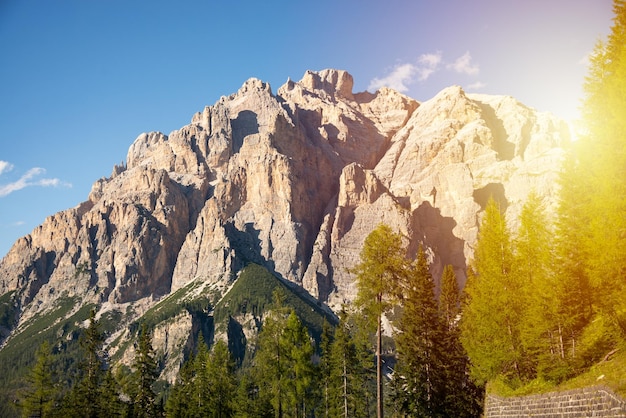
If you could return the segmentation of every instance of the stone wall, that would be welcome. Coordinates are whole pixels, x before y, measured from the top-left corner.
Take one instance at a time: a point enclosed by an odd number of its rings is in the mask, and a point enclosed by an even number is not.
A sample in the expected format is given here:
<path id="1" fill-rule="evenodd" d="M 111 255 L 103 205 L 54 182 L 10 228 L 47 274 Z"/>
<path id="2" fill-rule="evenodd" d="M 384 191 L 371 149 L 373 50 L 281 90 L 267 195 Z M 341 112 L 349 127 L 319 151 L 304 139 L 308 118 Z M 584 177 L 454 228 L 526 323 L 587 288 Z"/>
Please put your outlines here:
<path id="1" fill-rule="evenodd" d="M 565 417 L 569 418 L 606 417 L 617 417 L 626 418 L 626 401 L 615 394 L 608 388 L 600 386 L 562 392 L 555 392 L 539 395 L 520 397 L 511 397 L 505 398 L 492 395 L 488 395 L 485 402 L 485 409 L 484 414 L 485 418 L 516 418 L 521 417 L 550 418 Z"/>

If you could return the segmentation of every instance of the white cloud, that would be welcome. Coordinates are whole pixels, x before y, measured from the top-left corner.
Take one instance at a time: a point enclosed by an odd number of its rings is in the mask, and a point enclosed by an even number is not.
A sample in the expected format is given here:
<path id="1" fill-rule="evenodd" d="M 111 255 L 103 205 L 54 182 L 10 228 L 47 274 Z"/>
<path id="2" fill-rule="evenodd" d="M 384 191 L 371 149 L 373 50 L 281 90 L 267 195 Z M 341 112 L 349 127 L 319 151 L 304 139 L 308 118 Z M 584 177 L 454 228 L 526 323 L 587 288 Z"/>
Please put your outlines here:
<path id="1" fill-rule="evenodd" d="M 478 64 L 472 64 L 472 59 L 470 54 L 468 50 L 464 55 L 456 59 L 454 63 L 448 65 L 447 68 L 452 69 L 457 72 L 466 74 L 471 75 L 475 75 L 479 73 L 479 68 Z"/>
<path id="2" fill-rule="evenodd" d="M 406 92 L 408 89 L 407 85 L 413 82 L 418 69 L 415 65 L 409 63 L 401 64 L 396 66 L 389 75 L 383 78 L 375 78 L 371 80 L 367 90 L 377 90 L 382 87 L 387 87 L 402 92 Z"/>
<path id="3" fill-rule="evenodd" d="M 442 53 L 439 51 L 433 54 L 423 54 L 419 57 L 418 62 L 421 64 L 426 66 L 430 68 L 435 68 L 441 63 L 442 57 Z"/>
<path id="4" fill-rule="evenodd" d="M 486 85 L 486 84 L 482 82 L 478 81 L 471 84 L 466 87 L 467 90 L 479 90 L 487 86 Z"/>
<path id="5" fill-rule="evenodd" d="M 64 182 L 57 178 L 42 178 L 38 179 L 36 178 L 46 173 L 44 168 L 36 167 L 30 169 L 17 180 L 7 184 L 0 184 L 0 197 L 4 197 L 16 191 L 18 191 L 27 187 L 35 186 L 48 187 L 72 187 L 72 184 Z M 4 161 L 0 161 L 0 174 L 13 168 L 13 165 Z"/>
<path id="6" fill-rule="evenodd" d="M 422 54 L 418 60 L 420 67 L 418 67 L 419 81 L 424 81 L 428 79 L 437 69 L 442 60 L 442 53 L 439 51 L 433 54 Z"/>
<path id="7" fill-rule="evenodd" d="M 376 90 L 382 87 L 388 87 L 401 92 L 406 92 L 409 85 L 416 81 L 426 81 L 431 75 L 437 71 L 438 67 L 442 60 L 442 53 L 439 51 L 435 53 L 423 54 L 418 57 L 417 64 L 409 63 L 398 64 L 393 69 L 390 74 L 382 78 L 377 77 L 371 80 L 367 90 Z"/>
<path id="8" fill-rule="evenodd" d="M 5 172 L 11 171 L 13 169 L 13 165 L 6 161 L 4 161 L 0 160 L 0 175 Z"/>

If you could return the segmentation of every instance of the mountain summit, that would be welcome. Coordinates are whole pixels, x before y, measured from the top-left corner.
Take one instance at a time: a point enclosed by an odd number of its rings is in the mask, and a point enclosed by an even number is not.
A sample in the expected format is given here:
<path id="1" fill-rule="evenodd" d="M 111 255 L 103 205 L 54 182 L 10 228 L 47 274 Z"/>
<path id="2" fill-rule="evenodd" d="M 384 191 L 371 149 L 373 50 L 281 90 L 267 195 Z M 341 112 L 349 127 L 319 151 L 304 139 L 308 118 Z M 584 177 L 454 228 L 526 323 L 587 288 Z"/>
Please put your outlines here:
<path id="1" fill-rule="evenodd" d="M 375 92 L 353 93 L 353 77 L 343 70 L 306 71 L 301 81 L 289 81 L 273 93 L 268 83 L 249 78 L 236 93 L 195 114 L 189 124 L 167 135 L 157 132 L 141 134 L 129 148 L 125 165 L 115 166 L 110 177 L 97 180 L 85 202 L 49 217 L 28 235 L 18 240 L 0 263 L 0 296 L 12 304 L 9 317 L 0 326 L 0 343 L 6 345 L 28 326 L 30 319 L 51 312 L 71 299 L 65 318 L 87 305 L 96 307 L 99 316 L 116 311 L 119 329 L 112 331 L 111 339 L 119 337 L 122 328 L 174 295 L 207 296 L 215 307 L 248 264 L 258 264 L 316 303 L 336 309 L 354 299 L 356 291 L 349 268 L 356 264 L 364 238 L 382 221 L 407 236 L 413 254 L 422 243 L 431 259 L 431 270 L 437 281 L 445 265 L 451 264 L 462 282 L 477 234 L 480 216 L 489 197 L 494 196 L 514 224 L 527 195 L 533 190 L 554 209 L 556 180 L 563 149 L 569 140 L 567 124 L 551 115 L 528 108 L 511 97 L 468 94 L 455 85 L 422 104 L 387 87 Z M 176 345 L 170 332 L 164 351 Z M 175 338 L 187 339 L 191 324 Z"/>

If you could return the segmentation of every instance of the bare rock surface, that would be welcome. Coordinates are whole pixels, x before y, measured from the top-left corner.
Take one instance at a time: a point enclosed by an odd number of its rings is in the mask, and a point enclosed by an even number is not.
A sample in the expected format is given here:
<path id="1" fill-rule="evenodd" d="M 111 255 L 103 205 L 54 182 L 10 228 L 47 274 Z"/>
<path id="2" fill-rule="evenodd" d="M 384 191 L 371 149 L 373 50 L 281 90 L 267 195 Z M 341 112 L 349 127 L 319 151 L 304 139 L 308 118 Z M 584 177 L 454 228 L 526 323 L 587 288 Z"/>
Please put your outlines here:
<path id="1" fill-rule="evenodd" d="M 141 302 L 148 307 L 180 289 L 198 282 L 223 292 L 247 263 L 259 263 L 284 279 L 300 285 L 321 302 L 335 308 L 354 299 L 356 290 L 349 269 L 356 264 L 365 237 L 382 221 L 406 236 L 413 256 L 421 243 L 428 251 L 437 280 L 445 264 L 453 264 L 462 285 L 476 239 L 480 217 L 489 196 L 498 199 L 513 227 L 524 201 L 532 189 L 543 197 L 548 208 L 555 208 L 556 179 L 563 150 L 569 139 L 566 124 L 549 114 L 537 112 L 510 97 L 467 94 L 459 87 L 451 86 L 423 104 L 386 87 L 376 92 L 353 93 L 353 77 L 343 70 L 308 71 L 299 82 L 289 80 L 274 93 L 266 82 L 250 78 L 238 91 L 195 114 L 189 124 L 167 135 L 155 132 L 141 134 L 129 148 L 125 165 L 114 167 L 113 176 L 96 181 L 85 203 L 51 216 L 30 234 L 18 240 L 0 263 L 0 295 L 14 290 L 20 305 L 19 323 L 50 307 L 61 297 L 78 297 L 82 302 L 123 306 Z M 181 334 L 170 325 L 160 327 L 155 337 L 171 348 L 177 344 L 169 336 Z M 189 319 L 181 316 L 181 329 L 189 329 Z"/>

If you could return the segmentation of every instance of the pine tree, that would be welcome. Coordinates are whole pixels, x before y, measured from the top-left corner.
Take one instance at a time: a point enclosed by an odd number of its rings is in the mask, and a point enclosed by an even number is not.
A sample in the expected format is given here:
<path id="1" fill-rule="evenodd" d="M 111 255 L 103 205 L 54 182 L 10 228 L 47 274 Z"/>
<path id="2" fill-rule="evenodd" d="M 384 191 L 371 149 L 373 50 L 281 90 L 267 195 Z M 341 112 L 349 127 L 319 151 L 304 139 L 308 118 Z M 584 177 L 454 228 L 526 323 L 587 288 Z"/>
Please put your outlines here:
<path id="1" fill-rule="evenodd" d="M 575 149 L 569 162 L 572 167 L 564 181 L 578 184 L 576 193 L 563 196 L 561 208 L 565 210 L 570 205 L 578 206 L 583 217 L 572 219 L 569 228 L 581 228 L 581 240 L 577 242 L 585 256 L 583 262 L 595 295 L 594 301 L 603 315 L 611 320 L 622 338 L 626 338 L 626 260 L 626 180 L 624 174 L 626 170 L 626 106 L 626 4 L 623 0 L 614 0 L 614 22 L 607 40 L 597 45 L 590 59 L 590 70 L 584 86 L 586 95 L 583 107 L 583 123 L 586 131 L 575 145 Z"/>
<path id="2" fill-rule="evenodd" d="M 281 301 L 285 297 L 274 291 L 274 308 L 266 317 L 263 322 L 262 328 L 258 336 L 258 345 L 254 360 L 254 378 L 259 389 L 259 403 L 267 402 L 271 404 L 275 417 L 280 418 L 286 415 L 287 391 L 287 370 L 289 366 L 288 355 L 281 340 L 282 331 L 286 326 L 286 313 Z"/>
<path id="3" fill-rule="evenodd" d="M 65 415 L 69 416 L 95 418 L 105 416 L 101 400 L 100 386 L 105 376 L 105 371 L 108 367 L 106 360 L 108 356 L 106 352 L 103 348 L 104 338 L 101 332 L 99 323 L 95 317 L 95 310 L 90 311 L 89 325 L 83 334 L 80 339 L 80 345 L 83 352 L 83 359 L 80 363 L 78 381 L 64 400 Z"/>
<path id="4" fill-rule="evenodd" d="M 525 377 L 525 372 L 522 368 L 522 360 L 524 356 L 521 338 L 520 324 L 522 320 L 523 306 L 520 299 L 521 293 L 521 285 L 513 273 L 513 255 L 510 236 L 504 217 L 494 199 L 489 199 L 479 231 L 479 235 L 474 254 L 473 274 L 469 274 L 465 290 L 466 296 L 463 311 L 461 334 L 463 344 L 472 362 L 472 373 L 479 382 L 484 382 L 500 374 L 519 381 Z"/>
<path id="5" fill-rule="evenodd" d="M 156 403 L 156 395 L 152 387 L 158 376 L 158 371 L 152 342 L 151 335 L 144 323 L 141 328 L 137 345 L 134 363 L 134 381 L 135 391 L 133 399 L 133 411 L 135 417 L 145 417 L 150 418 L 159 416 L 158 407 Z"/>
<path id="6" fill-rule="evenodd" d="M 443 326 L 439 319 L 438 308 L 434 292 L 434 283 L 424 251 L 420 245 L 416 261 L 404 276 L 402 283 L 402 301 L 403 311 L 399 322 L 396 343 L 398 354 L 398 362 L 394 376 L 394 396 L 397 410 L 402 414 L 418 417 L 445 417 L 444 410 L 446 371 L 445 367 Z"/>
<path id="7" fill-rule="evenodd" d="M 301 322 L 294 311 L 291 311 L 280 339 L 280 342 L 286 355 L 286 378 L 285 382 L 286 394 L 286 407 L 292 412 L 291 416 L 298 417 L 304 414 L 305 415 L 308 408 L 314 406 L 306 401 L 311 397 L 312 385 L 315 373 L 312 357 L 314 353 L 314 349 L 310 337 L 306 328 Z"/>
<path id="8" fill-rule="evenodd" d="M 105 373 L 99 388 L 100 396 L 99 395 L 100 413 L 100 417 L 108 417 L 112 418 L 116 417 L 120 417 L 124 415 L 125 406 L 123 402 L 121 401 L 119 391 L 118 389 L 119 385 L 109 368 Z"/>
<path id="9" fill-rule="evenodd" d="M 284 295 L 277 289 L 274 293 L 274 306 L 265 319 L 258 337 L 258 346 L 254 359 L 253 374 L 259 393 L 257 404 L 261 411 L 265 409 L 264 404 L 269 403 L 273 409 L 274 416 L 278 418 L 305 415 L 308 409 L 313 407 L 314 402 L 309 402 L 313 394 L 313 386 L 315 371 L 312 360 L 314 349 L 311 339 L 306 328 L 297 316 L 293 309 L 288 309 L 283 306 Z"/>
<path id="10" fill-rule="evenodd" d="M 55 384 L 52 369 L 52 352 L 46 340 L 39 348 L 37 352 L 35 364 L 27 376 L 28 388 L 21 401 L 22 416 L 27 417 L 38 417 L 42 418 L 50 416 L 53 412 L 58 395 L 58 391 Z"/>
<path id="11" fill-rule="evenodd" d="M 441 321 L 448 330 L 455 328 L 458 321 L 458 316 L 460 313 L 460 294 L 456 277 L 453 266 L 451 265 L 446 265 L 443 271 L 441 281 L 441 292 L 439 300 L 439 309 Z"/>
<path id="12" fill-rule="evenodd" d="M 193 353 L 181 367 L 175 383 L 171 388 L 170 395 L 167 400 L 165 410 L 167 418 L 182 418 L 192 416 L 192 410 L 194 395 L 194 377 L 195 372 L 194 367 L 194 360 Z"/>
<path id="13" fill-rule="evenodd" d="M 190 409 L 192 415 L 203 416 L 207 416 L 211 413 L 209 396 L 210 390 L 209 369 L 210 355 L 208 347 L 204 339 L 202 334 L 200 334 L 197 346 L 197 351 L 193 363 L 193 389 L 191 394 L 192 404 Z"/>
<path id="14" fill-rule="evenodd" d="M 323 412 L 322 417 L 328 417 L 330 412 L 330 391 L 332 366 L 330 361 L 332 344 L 334 340 L 334 333 L 335 331 L 328 321 L 324 318 L 322 326 L 322 331 L 319 350 L 320 359 L 319 366 L 319 380 L 321 384 L 321 404 Z M 345 314 L 345 307 L 343 307 L 341 312 Z"/>
<path id="15" fill-rule="evenodd" d="M 214 344 L 207 364 L 208 390 L 208 406 L 209 414 L 203 416 L 207 417 L 222 418 L 231 417 L 233 414 L 233 404 L 234 394 L 237 386 L 234 371 L 235 365 L 227 345 L 224 341 L 220 340 Z"/>
<path id="16" fill-rule="evenodd" d="M 484 386 L 478 385 L 471 379 L 469 359 L 460 341 L 459 321 L 461 308 L 461 298 L 455 273 L 451 265 L 447 265 L 443 272 L 440 298 L 439 303 L 439 314 L 444 333 L 443 350 L 445 381 L 443 408 L 444 416 L 462 418 L 481 417 L 483 410 Z"/>
<path id="17" fill-rule="evenodd" d="M 356 275 L 358 293 L 356 303 L 362 309 L 365 316 L 372 319 L 375 323 L 376 333 L 377 405 L 377 418 L 383 418 L 383 381 L 382 358 L 382 316 L 393 306 L 392 302 L 397 293 L 397 286 L 406 268 L 405 249 L 402 243 L 402 237 L 398 234 L 393 232 L 387 225 L 381 224 L 366 237 L 360 256 L 360 263 L 352 270 Z"/>
<path id="18" fill-rule="evenodd" d="M 333 340 L 328 352 L 329 374 L 329 389 L 328 412 L 331 417 L 369 417 L 368 392 L 368 376 L 367 363 L 371 361 L 371 358 L 355 338 L 353 329 L 346 311 L 343 308 L 339 315 L 340 322 L 335 329 Z"/>

